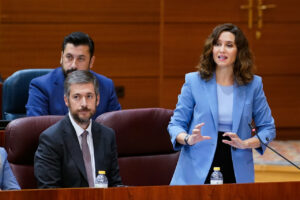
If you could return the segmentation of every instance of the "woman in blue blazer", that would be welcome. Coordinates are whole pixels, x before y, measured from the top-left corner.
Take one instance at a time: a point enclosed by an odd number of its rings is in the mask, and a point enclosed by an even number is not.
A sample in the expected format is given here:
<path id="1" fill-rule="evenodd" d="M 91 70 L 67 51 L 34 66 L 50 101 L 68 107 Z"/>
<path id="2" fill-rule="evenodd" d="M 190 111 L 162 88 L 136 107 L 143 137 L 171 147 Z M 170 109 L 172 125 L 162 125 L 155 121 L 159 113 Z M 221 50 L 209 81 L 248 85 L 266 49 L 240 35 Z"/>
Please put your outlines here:
<path id="1" fill-rule="evenodd" d="M 19 190 L 20 188 L 20 187 L 15 177 L 12 172 L 8 162 L 7 159 L 7 154 L 5 150 L 5 149 L 0 147 L 0 190 Z"/>
<path id="2" fill-rule="evenodd" d="M 254 166 L 252 153 L 252 149 L 256 149 L 261 155 L 265 150 L 265 146 L 261 144 L 257 136 L 258 135 L 264 143 L 268 143 L 275 138 L 275 128 L 274 121 L 263 90 L 262 81 L 261 77 L 254 75 L 253 70 L 252 56 L 248 46 L 248 41 L 240 29 L 236 26 L 232 24 L 223 24 L 216 27 L 206 41 L 198 68 L 198 72 L 189 73 L 185 77 L 185 81 L 178 99 L 177 105 L 168 127 L 172 142 L 175 150 L 181 150 L 179 159 L 170 185 L 201 184 L 208 184 L 213 167 L 220 167 L 223 175 L 224 183 L 239 183 L 254 182 Z M 257 135 L 253 136 L 249 124 L 254 122 L 257 128 Z"/>

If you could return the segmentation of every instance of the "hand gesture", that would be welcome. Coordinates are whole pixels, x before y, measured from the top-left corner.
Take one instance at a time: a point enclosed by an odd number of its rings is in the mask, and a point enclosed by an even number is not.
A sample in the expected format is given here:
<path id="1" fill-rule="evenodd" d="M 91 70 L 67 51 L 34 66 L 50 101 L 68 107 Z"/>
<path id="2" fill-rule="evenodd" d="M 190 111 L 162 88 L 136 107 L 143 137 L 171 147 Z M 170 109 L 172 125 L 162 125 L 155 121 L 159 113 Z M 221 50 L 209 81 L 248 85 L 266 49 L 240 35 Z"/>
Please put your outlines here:
<path id="1" fill-rule="evenodd" d="M 229 145 L 234 147 L 236 148 L 243 149 L 248 148 L 247 142 L 244 141 L 240 139 L 238 135 L 235 133 L 230 132 L 226 132 L 222 135 L 224 136 L 228 136 L 231 140 L 232 141 L 224 139 L 223 138 L 222 142 Z"/>
<path id="2" fill-rule="evenodd" d="M 204 126 L 204 123 L 199 123 L 201 124 L 197 124 L 194 128 L 192 132 L 192 133 L 188 139 L 188 141 L 187 141 L 189 145 L 193 145 L 201 141 L 211 139 L 211 137 L 209 136 L 202 136 L 201 133 L 201 127 Z"/>

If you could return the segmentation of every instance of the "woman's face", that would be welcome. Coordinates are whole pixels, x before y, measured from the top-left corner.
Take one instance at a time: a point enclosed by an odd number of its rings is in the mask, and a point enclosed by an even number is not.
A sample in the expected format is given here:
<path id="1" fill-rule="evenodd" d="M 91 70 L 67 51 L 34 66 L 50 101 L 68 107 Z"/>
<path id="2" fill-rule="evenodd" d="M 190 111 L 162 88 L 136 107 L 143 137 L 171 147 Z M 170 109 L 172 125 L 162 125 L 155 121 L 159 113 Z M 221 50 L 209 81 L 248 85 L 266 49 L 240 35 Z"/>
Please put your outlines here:
<path id="1" fill-rule="evenodd" d="M 235 35 L 230 32 L 226 31 L 225 31 L 220 34 L 220 35 L 217 42 L 216 43 L 213 47 L 213 58 L 216 64 L 217 68 L 231 67 L 233 68 L 235 60 L 236 60 L 237 52 L 237 47 L 235 43 Z"/>

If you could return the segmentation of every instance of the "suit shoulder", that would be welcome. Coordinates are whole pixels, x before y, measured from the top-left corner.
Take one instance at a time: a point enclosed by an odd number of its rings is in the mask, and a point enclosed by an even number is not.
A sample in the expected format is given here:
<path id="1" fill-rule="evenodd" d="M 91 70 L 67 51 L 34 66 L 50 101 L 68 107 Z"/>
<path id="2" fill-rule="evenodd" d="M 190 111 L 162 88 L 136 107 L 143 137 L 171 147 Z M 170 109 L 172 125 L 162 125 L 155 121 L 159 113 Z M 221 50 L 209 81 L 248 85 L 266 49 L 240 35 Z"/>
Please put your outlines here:
<path id="1" fill-rule="evenodd" d="M 185 76 L 185 81 L 186 83 L 190 83 L 191 85 L 195 85 L 202 84 L 204 81 L 201 77 L 199 73 L 200 72 L 189 72 L 191 73 L 187 73 Z"/>
<path id="2" fill-rule="evenodd" d="M 262 84 L 262 77 L 258 76 L 259 75 L 254 75 L 253 79 L 248 85 L 248 86 L 253 87 L 258 86 Z"/>
<path id="3" fill-rule="evenodd" d="M 262 82 L 262 77 L 257 75 L 254 75 L 253 81 L 256 82 Z"/>
<path id="4" fill-rule="evenodd" d="M 113 135 L 113 136 L 115 135 L 115 131 L 111 128 L 101 124 L 95 121 L 93 121 L 93 124 L 96 130 L 100 130 L 101 132 L 109 135 Z"/>
<path id="5" fill-rule="evenodd" d="M 55 80 L 59 77 L 57 76 L 62 76 L 63 74 L 60 75 L 61 72 L 62 74 L 61 68 L 59 67 L 44 75 L 37 77 L 33 79 L 32 78 L 31 84 L 32 84 L 36 85 L 40 87 L 41 86 L 45 86 L 49 84 L 49 82 L 53 82 L 53 80 Z"/>
<path id="6" fill-rule="evenodd" d="M 56 139 L 61 137 L 62 136 L 61 131 L 62 133 L 63 128 L 65 125 L 65 118 L 64 118 L 60 120 L 59 121 L 52 125 L 42 132 L 41 137 L 45 137 L 49 138 L 47 137 L 54 139 L 52 140 L 56 140 Z"/>
<path id="7" fill-rule="evenodd" d="M 97 73 L 93 71 L 90 71 L 95 75 L 93 76 L 97 76 L 96 77 L 100 83 L 101 85 L 101 83 L 104 84 L 102 83 L 108 84 L 112 84 L 113 82 L 111 79 L 103 75 Z"/>
<path id="8" fill-rule="evenodd" d="M 198 79 L 200 77 L 199 72 L 191 72 L 189 73 L 188 73 L 185 75 L 186 79 L 196 79 L 197 78 Z"/>

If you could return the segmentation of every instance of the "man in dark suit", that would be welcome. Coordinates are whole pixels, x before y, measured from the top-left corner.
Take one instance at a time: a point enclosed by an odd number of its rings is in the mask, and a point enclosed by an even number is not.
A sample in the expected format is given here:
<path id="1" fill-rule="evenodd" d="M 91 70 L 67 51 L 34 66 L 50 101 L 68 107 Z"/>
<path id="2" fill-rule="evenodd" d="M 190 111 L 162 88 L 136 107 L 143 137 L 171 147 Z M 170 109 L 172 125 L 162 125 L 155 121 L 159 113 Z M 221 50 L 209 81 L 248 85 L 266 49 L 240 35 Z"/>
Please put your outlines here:
<path id="1" fill-rule="evenodd" d="M 98 105 L 93 119 L 103 113 L 116 110 L 120 110 L 121 108 L 116 95 L 114 85 L 112 80 L 102 75 L 96 73 L 90 70 L 93 66 L 95 58 L 94 53 L 94 42 L 87 34 L 80 32 L 73 32 L 64 38 L 62 49 L 60 62 L 61 66 L 57 68 L 45 75 L 33 79 L 30 84 L 28 100 L 26 107 L 27 116 L 56 115 L 64 115 L 69 111 L 64 102 L 64 92 L 63 86 L 65 78 L 70 72 L 77 70 L 88 70 L 92 72 L 98 80 L 101 86 L 99 90 L 101 98 L 100 104 Z"/>
<path id="2" fill-rule="evenodd" d="M 63 119 L 47 129 L 40 136 L 39 143 L 34 160 L 34 171 L 38 184 L 38 188 L 54 188 L 77 187 L 93 187 L 96 175 L 99 170 L 106 171 L 109 187 L 121 185 L 122 183 L 119 174 L 119 169 L 117 157 L 117 150 L 114 130 L 94 122 L 91 118 L 94 114 L 97 106 L 101 100 L 99 93 L 99 83 L 93 74 L 88 71 L 77 70 L 71 73 L 67 77 L 64 84 L 64 100 L 69 112 Z"/>

